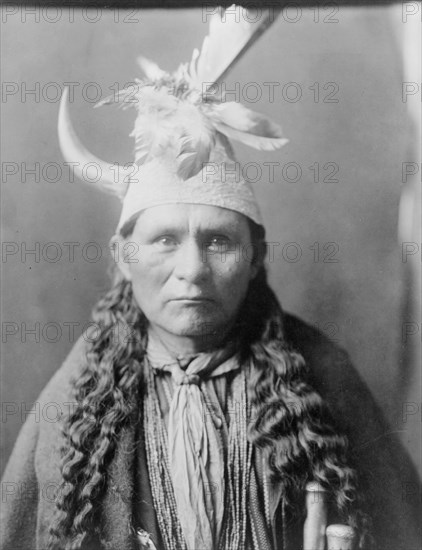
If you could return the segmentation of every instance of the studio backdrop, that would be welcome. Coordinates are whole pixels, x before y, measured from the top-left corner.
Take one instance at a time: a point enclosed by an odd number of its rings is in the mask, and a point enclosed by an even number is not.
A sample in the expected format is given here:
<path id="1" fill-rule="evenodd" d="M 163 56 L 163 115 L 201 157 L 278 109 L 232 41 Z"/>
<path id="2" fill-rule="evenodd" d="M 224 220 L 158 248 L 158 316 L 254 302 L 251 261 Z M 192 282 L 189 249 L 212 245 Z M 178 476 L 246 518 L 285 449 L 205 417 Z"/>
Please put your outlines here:
<path id="1" fill-rule="evenodd" d="M 267 115 L 282 126 L 289 143 L 276 153 L 260 153 L 236 146 L 245 174 L 253 183 L 266 223 L 270 280 L 285 310 L 299 316 L 345 348 L 389 421 L 392 429 L 382 437 L 400 436 L 416 465 L 420 463 L 420 390 L 418 386 L 417 348 L 421 329 L 412 311 L 412 294 L 415 284 L 411 269 L 418 252 L 417 243 L 397 236 L 401 196 L 415 173 L 415 129 L 407 104 L 419 91 L 406 82 L 401 37 L 406 27 L 401 7 L 355 8 L 321 4 L 319 8 L 288 8 L 240 62 L 222 84 L 228 98 Z M 111 262 L 108 244 L 118 221 L 119 203 L 77 178 L 60 153 L 57 132 L 58 103 L 66 82 L 70 88 L 70 115 L 81 141 L 96 155 L 117 166 L 133 161 L 131 131 L 135 113 L 112 105 L 94 109 L 95 103 L 142 76 L 137 60 L 139 54 L 154 60 L 164 70 L 174 71 L 180 62 L 189 60 L 194 47 L 200 47 L 209 24 L 207 10 L 90 10 L 39 8 L 34 12 L 3 7 L 2 102 L 2 272 L 2 390 L 3 466 L 18 432 L 42 388 L 61 363 L 79 335 L 86 329 L 92 307 L 109 285 L 108 269 Z M 94 165 L 86 171 L 86 180 L 96 181 Z M 57 414 L 53 405 L 49 411 L 37 411 L 54 419 Z"/>

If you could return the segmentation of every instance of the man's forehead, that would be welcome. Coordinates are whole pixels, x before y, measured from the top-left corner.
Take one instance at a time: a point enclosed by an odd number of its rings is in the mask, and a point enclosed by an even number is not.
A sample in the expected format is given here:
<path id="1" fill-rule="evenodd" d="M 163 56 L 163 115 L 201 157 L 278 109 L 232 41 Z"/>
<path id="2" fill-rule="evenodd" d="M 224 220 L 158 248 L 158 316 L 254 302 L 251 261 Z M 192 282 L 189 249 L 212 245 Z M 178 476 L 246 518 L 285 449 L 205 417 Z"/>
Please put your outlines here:
<path id="1" fill-rule="evenodd" d="M 173 227 L 176 229 L 203 230 L 220 229 L 225 228 L 238 231 L 248 231 L 249 227 L 247 217 L 237 212 L 221 207 L 208 205 L 188 204 L 169 204 L 148 208 L 140 213 L 135 229 L 144 230 L 152 230 L 163 227 Z"/>

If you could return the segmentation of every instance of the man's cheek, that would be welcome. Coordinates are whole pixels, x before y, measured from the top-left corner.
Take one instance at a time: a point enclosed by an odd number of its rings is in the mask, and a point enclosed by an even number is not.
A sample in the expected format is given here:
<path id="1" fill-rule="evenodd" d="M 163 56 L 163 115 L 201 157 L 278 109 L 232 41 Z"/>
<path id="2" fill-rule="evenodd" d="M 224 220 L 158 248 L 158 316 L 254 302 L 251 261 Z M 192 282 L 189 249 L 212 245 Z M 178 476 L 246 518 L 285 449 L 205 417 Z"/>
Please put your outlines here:
<path id="1" fill-rule="evenodd" d="M 250 277 L 249 275 L 250 271 L 249 267 L 242 264 L 237 264 L 230 267 L 220 278 L 216 280 L 217 284 L 225 293 L 229 293 L 230 295 L 237 294 L 242 295 L 247 287 L 249 283 Z"/>
<path id="2" fill-rule="evenodd" d="M 223 286 L 230 286 L 237 281 L 242 281 L 246 278 L 248 278 L 248 274 L 250 270 L 250 264 L 243 261 L 238 261 L 232 256 L 227 255 L 225 261 L 221 259 L 213 264 L 213 277 L 216 285 Z"/>
<path id="3" fill-rule="evenodd" d="M 130 242 L 125 245 L 124 253 L 125 261 L 131 264 L 136 268 L 137 267 L 145 270 L 158 269 L 163 267 L 170 258 L 166 255 L 158 253 L 148 245 L 141 245 L 135 242 Z"/>
<path id="4" fill-rule="evenodd" d="M 160 286 L 160 280 L 164 278 L 163 274 L 164 270 L 158 265 L 156 261 L 152 261 L 148 258 L 137 261 L 138 259 L 131 263 L 129 268 L 131 273 L 132 277 L 133 284 L 144 285 L 142 286 L 146 287 Z"/>

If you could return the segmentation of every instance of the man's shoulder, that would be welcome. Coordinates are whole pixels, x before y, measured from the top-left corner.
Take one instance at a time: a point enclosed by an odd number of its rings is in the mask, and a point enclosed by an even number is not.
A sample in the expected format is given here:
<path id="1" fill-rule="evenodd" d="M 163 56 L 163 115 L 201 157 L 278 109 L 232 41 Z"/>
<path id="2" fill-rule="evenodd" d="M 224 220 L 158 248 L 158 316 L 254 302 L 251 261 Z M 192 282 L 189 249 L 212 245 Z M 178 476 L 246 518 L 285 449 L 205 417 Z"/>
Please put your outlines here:
<path id="1" fill-rule="evenodd" d="M 338 365 L 350 364 L 350 360 L 346 351 L 333 340 L 314 325 L 309 324 L 298 317 L 290 313 L 284 313 L 284 320 L 283 327 L 286 340 L 292 347 L 303 355 L 310 368 L 319 366 L 321 368 L 328 363 L 334 362 Z"/>
<path id="2" fill-rule="evenodd" d="M 47 403 L 63 403 L 69 401 L 72 397 L 72 380 L 80 375 L 87 362 L 87 358 L 88 342 L 81 336 L 75 343 L 69 352 L 62 364 L 50 379 L 41 393 L 39 398 L 40 402 Z"/>
<path id="3" fill-rule="evenodd" d="M 352 394 L 364 396 L 367 400 L 372 400 L 369 390 L 345 350 L 316 327 L 289 313 L 284 314 L 284 331 L 286 340 L 292 348 L 302 355 L 308 368 L 309 381 L 319 393 L 335 405 L 340 401 L 344 402 Z"/>

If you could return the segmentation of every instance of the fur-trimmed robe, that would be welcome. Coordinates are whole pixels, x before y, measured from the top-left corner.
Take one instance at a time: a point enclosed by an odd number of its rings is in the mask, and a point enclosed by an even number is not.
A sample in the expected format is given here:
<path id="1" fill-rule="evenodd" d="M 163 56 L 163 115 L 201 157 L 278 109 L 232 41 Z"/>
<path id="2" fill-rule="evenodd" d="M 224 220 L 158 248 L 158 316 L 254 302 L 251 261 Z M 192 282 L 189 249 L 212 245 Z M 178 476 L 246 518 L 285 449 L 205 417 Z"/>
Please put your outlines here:
<path id="1" fill-rule="evenodd" d="M 352 453 L 362 481 L 362 488 L 368 500 L 368 512 L 373 518 L 376 547 L 380 550 L 421 550 L 420 517 L 420 502 L 417 476 L 406 454 L 384 421 L 371 395 L 351 364 L 346 354 L 314 329 L 292 316 L 285 315 L 285 338 L 303 355 L 310 369 L 310 382 L 329 404 L 344 433 L 348 436 Z M 48 532 L 54 510 L 54 491 L 60 484 L 59 459 L 60 425 L 52 411 L 50 423 L 44 414 L 37 424 L 33 414 L 29 416 L 19 435 L 2 479 L 1 528 L 2 550 L 45 550 Z M 134 443 L 136 428 L 132 425 L 122 431 L 116 453 L 109 467 L 109 480 L 101 511 L 102 546 L 93 542 L 88 546 L 89 550 L 136 550 L 139 546 L 134 535 L 132 522 L 134 493 L 139 482 L 139 473 L 135 484 Z M 81 368 L 85 361 L 85 343 L 81 338 L 75 345 L 64 363 L 47 385 L 38 399 L 41 409 L 48 403 L 57 404 L 55 410 L 67 411 L 71 401 L 70 380 Z M 144 523 L 153 527 L 156 519 L 144 517 Z M 291 550 L 301 550 L 297 546 Z"/>

